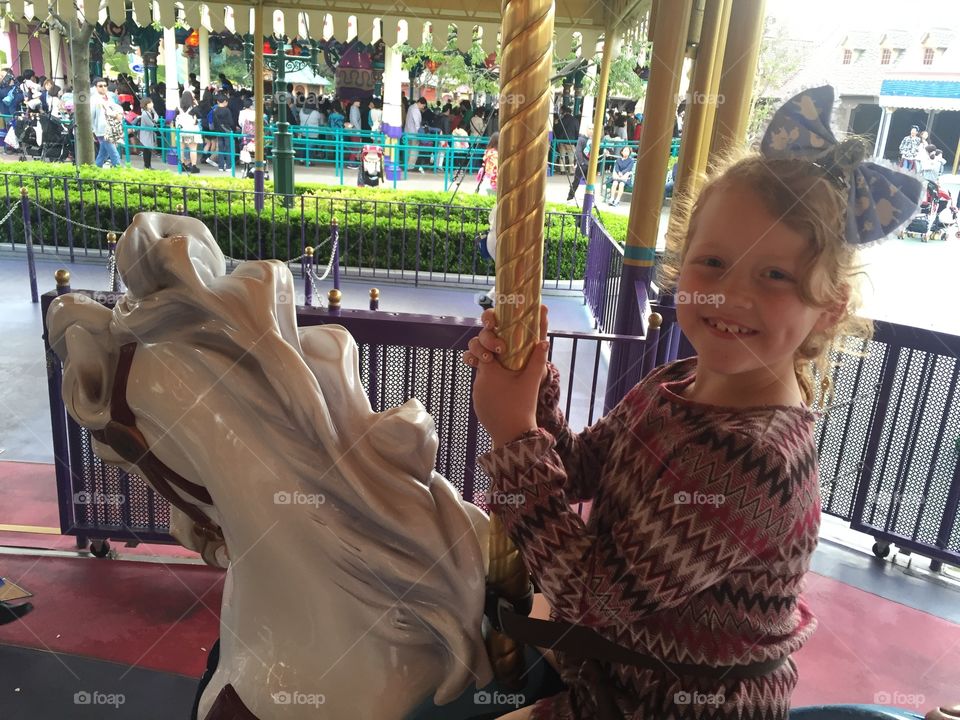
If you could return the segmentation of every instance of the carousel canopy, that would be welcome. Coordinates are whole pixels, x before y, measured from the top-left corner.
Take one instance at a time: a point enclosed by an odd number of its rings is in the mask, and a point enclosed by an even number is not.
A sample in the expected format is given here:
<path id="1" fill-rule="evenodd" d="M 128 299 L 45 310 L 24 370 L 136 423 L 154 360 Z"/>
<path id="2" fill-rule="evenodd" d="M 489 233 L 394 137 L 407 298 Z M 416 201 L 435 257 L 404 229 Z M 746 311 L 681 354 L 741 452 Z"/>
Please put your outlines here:
<path id="1" fill-rule="evenodd" d="M 501 12 L 501 0 L 411 0 L 402 3 L 370 0 L 270 0 L 264 3 L 265 30 L 304 38 L 349 40 L 355 37 L 368 44 L 381 38 L 390 45 L 402 42 L 418 45 L 421 38 L 428 37 L 427 28 L 432 24 L 437 44 L 446 42 L 446 25 L 455 25 L 457 29 L 457 46 L 466 51 L 473 42 L 474 28 L 480 27 L 480 42 L 486 51 L 497 49 Z M 212 32 L 235 32 L 241 34 L 252 32 L 255 1 L 237 0 L 227 3 L 161 2 L 146 0 L 38 0 L 32 3 L 21 0 L 1 0 L 0 5 L 16 19 L 44 20 L 52 10 L 66 20 L 96 14 L 95 22 L 111 21 L 118 25 L 126 21 L 126 3 L 131 2 L 134 19 L 141 27 L 154 20 L 168 28 L 180 21 L 193 28 L 205 27 Z M 578 34 L 586 48 L 593 48 L 607 24 L 623 28 L 635 25 L 638 17 L 649 9 L 650 0 L 556 0 L 555 25 L 558 43 L 572 40 Z"/>

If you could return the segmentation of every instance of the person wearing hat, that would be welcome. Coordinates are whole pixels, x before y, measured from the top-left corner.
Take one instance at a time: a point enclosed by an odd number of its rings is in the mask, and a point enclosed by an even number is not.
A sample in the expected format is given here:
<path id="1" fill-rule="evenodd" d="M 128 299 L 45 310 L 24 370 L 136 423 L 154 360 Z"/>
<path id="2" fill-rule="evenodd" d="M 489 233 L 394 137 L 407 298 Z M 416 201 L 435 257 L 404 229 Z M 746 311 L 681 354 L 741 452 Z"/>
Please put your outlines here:
<path id="1" fill-rule="evenodd" d="M 910 134 L 904 137 L 899 145 L 900 165 L 905 169 L 915 172 L 917 171 L 917 160 L 922 144 L 922 140 L 919 134 L 919 126 L 913 125 L 910 130 Z"/>

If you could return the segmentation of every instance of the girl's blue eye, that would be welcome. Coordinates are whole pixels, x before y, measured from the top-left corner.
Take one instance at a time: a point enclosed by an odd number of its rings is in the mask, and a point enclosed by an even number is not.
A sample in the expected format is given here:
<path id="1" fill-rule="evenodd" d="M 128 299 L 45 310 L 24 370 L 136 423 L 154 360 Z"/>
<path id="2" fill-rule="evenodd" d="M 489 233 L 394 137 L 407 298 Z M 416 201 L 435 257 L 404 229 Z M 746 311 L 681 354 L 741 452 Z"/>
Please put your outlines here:
<path id="1" fill-rule="evenodd" d="M 791 277 L 785 273 L 776 269 L 772 269 L 767 272 L 769 278 L 775 280 L 791 280 Z"/>
<path id="2" fill-rule="evenodd" d="M 702 262 L 706 265 L 710 267 L 722 267 L 722 262 L 717 258 L 705 258 Z"/>

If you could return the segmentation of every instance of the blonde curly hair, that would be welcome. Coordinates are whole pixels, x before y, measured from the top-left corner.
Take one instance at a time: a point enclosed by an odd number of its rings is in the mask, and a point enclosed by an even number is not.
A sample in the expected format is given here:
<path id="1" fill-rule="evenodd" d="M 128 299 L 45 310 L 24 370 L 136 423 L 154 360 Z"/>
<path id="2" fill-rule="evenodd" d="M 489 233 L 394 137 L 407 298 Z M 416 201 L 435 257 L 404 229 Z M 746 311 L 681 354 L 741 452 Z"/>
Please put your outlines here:
<path id="1" fill-rule="evenodd" d="M 826 405 L 830 394 L 831 350 L 860 354 L 873 333 L 873 322 L 855 314 L 861 305 L 858 276 L 864 275 L 856 247 L 845 240 L 847 194 L 832 172 L 847 172 L 845 158 L 858 155 L 858 139 L 847 139 L 838 147 L 832 171 L 808 161 L 767 159 L 756 153 L 738 153 L 720 161 L 703 181 L 699 194 L 675 196 L 671 223 L 666 236 L 666 252 L 659 268 L 659 283 L 669 291 L 674 291 L 701 210 L 711 195 L 731 187 L 752 192 L 768 212 L 790 228 L 808 238 L 811 251 L 802 270 L 798 286 L 800 297 L 808 305 L 824 309 L 842 306 L 835 323 L 822 332 L 812 332 L 795 352 L 794 369 L 805 402 L 809 405 Z"/>

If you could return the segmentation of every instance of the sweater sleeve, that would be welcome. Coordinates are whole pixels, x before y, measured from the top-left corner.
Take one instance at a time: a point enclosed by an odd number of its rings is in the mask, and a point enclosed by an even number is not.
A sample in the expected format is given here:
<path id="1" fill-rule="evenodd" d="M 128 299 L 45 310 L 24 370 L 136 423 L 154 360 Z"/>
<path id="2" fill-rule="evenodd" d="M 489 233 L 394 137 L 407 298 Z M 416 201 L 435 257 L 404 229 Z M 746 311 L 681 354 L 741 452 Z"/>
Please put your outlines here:
<path id="1" fill-rule="evenodd" d="M 738 432 L 725 432 L 708 427 L 698 437 L 682 444 L 668 457 L 643 460 L 655 466 L 655 477 L 641 485 L 630 471 L 617 480 L 618 492 L 632 495 L 632 509 L 623 518 L 596 534 L 589 531 L 577 513 L 571 510 L 561 490 L 566 476 L 549 434 L 543 430 L 482 456 L 480 462 L 493 479 L 492 505 L 551 605 L 563 620 L 593 627 L 608 626 L 613 622 L 627 626 L 661 610 L 680 605 L 692 596 L 717 583 L 738 566 L 761 560 L 808 518 L 803 492 L 796 490 L 809 470 L 806 462 L 796 463 L 796 470 L 789 470 L 784 455 L 771 444 Z M 640 440 L 636 461 L 645 450 Z"/>
<path id="2" fill-rule="evenodd" d="M 595 496 L 602 474 L 604 460 L 617 436 L 625 432 L 627 416 L 641 386 L 634 387 L 614 409 L 591 426 L 578 433 L 572 432 L 560 407 L 560 375 L 554 363 L 548 363 L 548 377 L 541 385 L 537 407 L 537 424 L 555 438 L 554 449 L 563 467 L 564 475 L 562 486 L 568 502 L 591 500 Z"/>

